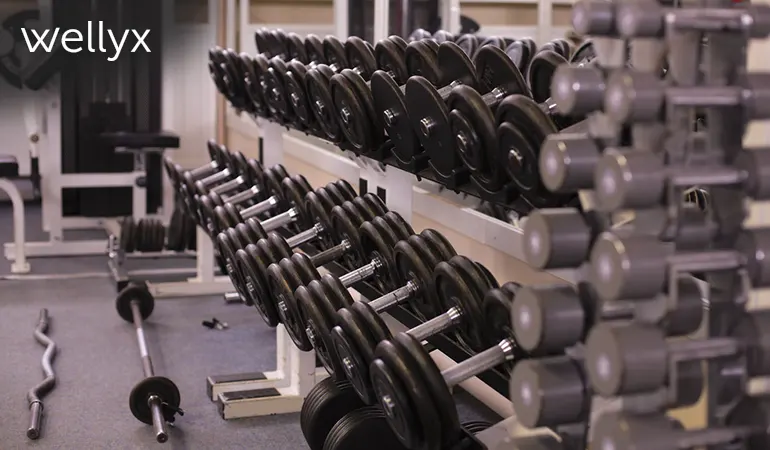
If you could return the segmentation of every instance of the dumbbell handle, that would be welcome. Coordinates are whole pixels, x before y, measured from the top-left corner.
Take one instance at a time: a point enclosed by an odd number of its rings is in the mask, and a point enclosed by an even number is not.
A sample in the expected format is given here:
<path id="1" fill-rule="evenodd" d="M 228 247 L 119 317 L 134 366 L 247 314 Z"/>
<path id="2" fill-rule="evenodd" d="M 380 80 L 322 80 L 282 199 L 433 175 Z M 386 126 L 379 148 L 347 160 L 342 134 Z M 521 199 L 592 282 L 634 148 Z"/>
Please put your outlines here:
<path id="1" fill-rule="evenodd" d="M 240 294 L 236 292 L 229 292 L 224 294 L 224 299 L 225 303 L 243 303 L 243 300 Z"/>
<path id="2" fill-rule="evenodd" d="M 682 339 L 670 341 L 668 344 L 668 353 L 672 355 L 677 362 L 713 359 L 732 356 L 738 354 L 743 347 L 742 343 L 737 339 L 728 337 L 698 340 Z"/>
<path id="3" fill-rule="evenodd" d="M 314 255 L 310 258 L 311 264 L 316 268 L 337 260 L 345 254 L 352 248 L 352 244 L 346 239 L 337 245 Z"/>
<path id="4" fill-rule="evenodd" d="M 255 217 L 268 211 L 275 207 L 279 202 L 279 198 L 274 195 L 263 201 L 244 209 L 240 211 L 241 217 L 245 220 L 252 217 Z"/>
<path id="5" fill-rule="evenodd" d="M 162 443 L 166 442 L 168 438 L 168 434 L 166 428 L 166 422 L 163 414 L 162 401 L 157 395 L 150 395 L 148 399 L 148 405 L 151 411 L 153 428 L 157 442 Z"/>
<path id="6" fill-rule="evenodd" d="M 217 186 L 211 188 L 210 191 L 220 195 L 231 192 L 238 188 L 240 186 L 246 183 L 246 179 L 240 175 L 235 178 Z"/>
<path id="7" fill-rule="evenodd" d="M 261 222 L 263 229 L 267 232 L 272 231 L 294 222 L 296 218 L 299 214 L 297 208 L 292 208 L 287 211 L 271 218 Z"/>
<path id="8" fill-rule="evenodd" d="M 190 174 L 194 179 L 198 179 L 207 177 L 215 173 L 219 168 L 217 161 L 211 161 L 205 165 L 194 169 L 190 170 Z"/>
<path id="9" fill-rule="evenodd" d="M 514 357 L 515 342 L 511 339 L 504 339 L 494 346 L 454 366 L 442 371 L 442 376 L 449 387 L 456 386 L 464 381 L 496 366 Z"/>
<path id="10" fill-rule="evenodd" d="M 224 198 L 223 201 L 225 203 L 229 203 L 235 205 L 242 203 L 258 195 L 262 191 L 259 187 L 255 185 L 246 190 L 237 193 L 231 196 Z"/>
<path id="11" fill-rule="evenodd" d="M 420 286 L 415 280 L 410 280 L 403 286 L 380 297 L 369 302 L 369 305 L 375 312 L 380 313 L 412 297 L 420 292 Z"/>
<path id="12" fill-rule="evenodd" d="M 313 240 L 324 231 L 324 227 L 319 223 L 317 223 L 311 228 L 291 237 L 287 238 L 286 241 L 287 246 L 293 249 Z"/>
<path id="13" fill-rule="evenodd" d="M 149 355 L 143 330 L 143 322 L 138 302 L 134 299 L 130 304 L 133 318 L 133 322 L 136 330 L 137 341 L 142 361 L 143 370 L 145 378 L 154 376 L 154 371 L 150 355 Z"/>
<path id="14" fill-rule="evenodd" d="M 340 283 L 345 287 L 349 287 L 356 283 L 367 279 L 375 274 L 383 265 L 379 258 L 375 258 L 369 263 L 344 275 L 339 278 Z"/>
<path id="15" fill-rule="evenodd" d="M 463 314 L 459 307 L 451 307 L 448 311 L 429 320 L 405 332 L 407 333 L 418 341 L 422 341 L 430 337 L 443 332 L 461 323 Z"/>
<path id="16" fill-rule="evenodd" d="M 198 181 L 205 187 L 207 187 L 220 182 L 224 181 L 233 174 L 230 170 L 226 168 L 209 176 Z"/>

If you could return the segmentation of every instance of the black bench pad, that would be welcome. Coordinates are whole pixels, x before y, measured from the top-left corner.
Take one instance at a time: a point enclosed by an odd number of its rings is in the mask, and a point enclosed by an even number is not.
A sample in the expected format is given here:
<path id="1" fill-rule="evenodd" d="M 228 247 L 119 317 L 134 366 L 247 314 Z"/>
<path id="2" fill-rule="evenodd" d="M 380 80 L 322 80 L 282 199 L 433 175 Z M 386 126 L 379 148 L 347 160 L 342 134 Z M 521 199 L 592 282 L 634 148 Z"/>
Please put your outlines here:
<path id="1" fill-rule="evenodd" d="M 16 157 L 11 155 L 4 155 L 0 154 L 0 178 L 17 178 L 19 174 L 18 162 Z"/>
<path id="2" fill-rule="evenodd" d="M 104 144 L 114 148 L 125 148 L 133 150 L 143 150 L 154 151 L 157 149 L 178 149 L 180 145 L 180 140 L 179 136 L 170 132 L 163 131 L 159 132 L 117 132 L 103 133 L 99 136 Z"/>

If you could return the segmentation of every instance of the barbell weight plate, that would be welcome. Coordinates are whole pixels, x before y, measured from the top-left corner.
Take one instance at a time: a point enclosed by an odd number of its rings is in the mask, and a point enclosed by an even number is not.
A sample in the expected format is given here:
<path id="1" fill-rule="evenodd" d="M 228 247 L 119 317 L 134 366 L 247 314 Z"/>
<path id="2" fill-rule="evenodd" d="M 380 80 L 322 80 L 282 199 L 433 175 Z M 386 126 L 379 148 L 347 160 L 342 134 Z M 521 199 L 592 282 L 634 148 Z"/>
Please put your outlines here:
<path id="1" fill-rule="evenodd" d="M 544 50 L 538 52 L 532 59 L 528 67 L 527 80 L 531 90 L 533 99 L 538 103 L 543 103 L 551 97 L 550 90 L 551 86 L 551 82 L 557 67 L 563 64 L 567 64 L 567 60 L 561 55 L 553 51 Z"/>
<path id="2" fill-rule="evenodd" d="M 348 142 L 355 148 L 357 153 L 366 153 L 374 147 L 374 141 L 372 137 L 374 131 L 372 125 L 368 119 L 364 106 L 361 100 L 354 90 L 352 83 L 345 77 L 339 74 L 335 74 L 331 79 L 330 86 L 334 107 L 338 114 L 337 115 L 341 130 Z"/>
<path id="3" fill-rule="evenodd" d="M 268 30 L 265 28 L 261 28 L 256 30 L 254 34 L 254 38 L 256 47 L 259 53 L 268 53 L 270 50 L 269 45 L 267 41 L 267 36 L 266 34 Z"/>
<path id="4" fill-rule="evenodd" d="M 285 62 L 278 55 L 270 59 L 267 73 L 264 78 L 266 92 L 265 96 L 272 112 L 277 114 L 283 120 L 291 122 L 293 118 L 293 109 L 290 104 L 286 94 L 286 90 L 283 82 L 287 69 Z"/>
<path id="5" fill-rule="evenodd" d="M 405 63 L 405 49 L 401 48 L 397 43 L 390 39 L 383 39 L 376 44 L 374 52 L 377 68 L 382 71 L 389 72 L 397 83 L 404 83 L 410 74 Z M 376 70 L 369 75 L 370 81 Z"/>
<path id="6" fill-rule="evenodd" d="M 116 298 L 116 309 L 120 317 L 127 322 L 133 323 L 133 314 L 131 308 L 131 302 L 136 301 L 138 302 L 139 309 L 142 320 L 147 319 L 152 313 L 154 309 L 155 300 L 145 283 L 140 283 L 132 282 L 120 291 Z"/>
<path id="7" fill-rule="evenodd" d="M 313 34 L 310 34 L 305 37 L 304 43 L 309 62 L 313 62 L 325 64 L 326 60 L 324 54 L 323 42 L 318 36 Z"/>
<path id="8" fill-rule="evenodd" d="M 314 115 L 319 125 L 330 141 L 335 142 L 340 142 L 343 136 L 338 116 L 337 116 L 331 91 L 329 85 L 331 77 L 335 74 L 327 65 L 318 65 L 313 69 L 307 71 L 306 78 L 306 89 L 309 102 Z"/>
<path id="9" fill-rule="evenodd" d="M 384 413 L 378 407 L 369 407 L 356 410 L 346 415 L 336 423 L 330 432 L 322 450 L 359 450 L 362 442 L 366 441 L 368 450 L 406 450 L 389 426 Z"/>
<path id="10" fill-rule="evenodd" d="M 291 230 L 302 231 L 307 225 L 312 225 L 311 218 L 308 217 L 307 212 L 304 207 L 304 198 L 312 189 L 308 181 L 304 176 L 297 174 L 283 179 L 281 183 L 283 192 L 282 197 L 286 200 L 287 205 L 291 205 L 298 213 L 298 220 L 286 227 Z"/>
<path id="11" fill-rule="evenodd" d="M 269 116 L 270 110 L 267 101 L 264 86 L 264 78 L 268 72 L 269 68 L 269 61 L 263 54 L 258 54 L 252 57 L 251 63 L 245 75 L 248 88 L 247 92 L 255 107 L 263 116 Z"/>
<path id="12" fill-rule="evenodd" d="M 295 259 L 283 258 L 278 263 L 274 263 L 269 266 L 266 273 L 270 292 L 275 301 L 279 317 L 292 341 L 298 349 L 309 352 L 313 348 L 305 330 L 305 325 L 299 316 L 299 308 L 294 293 L 300 285 L 305 285 L 311 281 L 304 278 L 299 266 L 294 263 Z"/>
<path id="13" fill-rule="evenodd" d="M 370 338 L 369 334 L 358 330 L 368 330 L 368 325 L 361 325 L 349 309 L 341 309 L 336 314 L 336 326 L 331 330 L 333 351 L 337 356 L 338 361 L 344 362 L 342 368 L 345 377 L 351 384 L 364 403 L 373 405 L 377 402 L 370 382 L 369 365 L 373 359 L 365 357 L 367 351 L 372 354 L 378 343 L 365 338 Z M 358 339 L 353 336 L 363 337 L 365 339 Z"/>
<path id="14" fill-rule="evenodd" d="M 269 31 L 267 37 L 269 44 L 272 48 L 272 52 L 274 56 L 286 56 L 286 33 L 281 29 L 274 29 Z"/>
<path id="15" fill-rule="evenodd" d="M 468 57 L 472 57 L 475 53 L 479 45 L 478 37 L 474 35 L 470 34 L 464 34 L 454 41 L 463 51 Z"/>
<path id="16" fill-rule="evenodd" d="M 322 249 L 328 249 L 336 244 L 334 231 L 332 227 L 330 216 L 331 209 L 335 207 L 335 203 L 326 191 L 322 189 L 316 189 L 315 191 L 307 194 L 305 198 L 305 208 L 312 220 L 313 224 L 320 224 L 324 231 L 318 235 L 317 239 Z"/>
<path id="17" fill-rule="evenodd" d="M 383 215 L 387 213 L 388 209 L 384 202 L 376 193 L 369 192 L 353 200 L 352 202 L 367 213 L 367 220 L 371 219 L 377 216 Z"/>
<path id="18" fill-rule="evenodd" d="M 377 68 L 377 60 L 369 43 L 356 36 L 349 36 L 345 42 L 344 46 L 346 59 L 350 67 L 355 67 L 359 69 L 362 78 L 369 79 L 371 75 Z"/>
<path id="19" fill-rule="evenodd" d="M 438 84 L 441 77 L 442 69 L 438 61 L 437 52 L 424 41 L 415 41 L 409 43 L 404 53 L 405 63 L 407 68 L 407 72 L 412 76 L 420 76 L 425 78 L 433 84 Z"/>
<path id="20" fill-rule="evenodd" d="M 169 406 L 162 407 L 165 420 L 172 423 L 175 421 L 175 415 L 179 408 L 181 400 L 180 392 L 175 384 L 170 379 L 160 376 L 152 376 L 144 379 L 137 383 L 133 388 L 129 396 L 129 403 L 130 409 L 135 418 L 148 425 L 152 425 L 152 412 L 148 402 L 150 397 L 154 395 L 158 396 L 162 402 Z"/>
<path id="21" fill-rule="evenodd" d="M 440 177 L 450 177 L 457 167 L 456 147 L 449 123 L 449 110 L 440 95 L 427 79 L 422 77 L 411 77 L 406 84 L 406 102 L 408 114 L 419 140 L 430 158 L 430 164 Z M 425 121 L 430 121 L 430 127 L 426 127 Z"/>
<path id="22" fill-rule="evenodd" d="M 587 62 L 594 59 L 596 55 L 593 43 L 590 39 L 582 43 L 574 52 L 569 60 L 570 64 L 578 64 L 582 63 Z"/>
<path id="23" fill-rule="evenodd" d="M 335 65 L 339 68 L 347 68 L 349 65 L 346 56 L 344 45 L 340 40 L 340 39 L 334 36 L 329 35 L 324 38 L 323 42 L 324 56 L 329 65 Z"/>
<path id="24" fill-rule="evenodd" d="M 346 252 L 338 261 L 348 268 L 360 267 L 367 262 L 361 249 L 359 228 L 364 221 L 368 220 L 354 203 L 350 202 L 346 202 L 341 205 L 334 207 L 331 212 L 331 222 L 337 242 L 348 241 L 352 249 Z"/>
<path id="25" fill-rule="evenodd" d="M 438 256 L 440 260 L 447 260 L 456 255 L 456 251 L 447 238 L 437 231 L 429 228 L 420 232 L 420 237 L 430 246 L 425 248 L 430 248 L 434 254 Z"/>
<path id="26" fill-rule="evenodd" d="M 379 400 L 388 421 L 404 446 L 411 449 L 432 450 L 441 449 L 441 428 L 436 405 L 432 401 L 426 386 L 414 377 L 406 376 L 402 378 L 401 374 L 408 374 L 409 361 L 405 361 L 403 354 L 390 340 L 379 343 L 375 352 L 376 358 L 373 362 L 370 369 L 373 387 L 376 396 Z M 390 400 L 385 403 L 384 398 Z"/>
<path id="27" fill-rule="evenodd" d="M 339 419 L 349 412 L 364 406 L 349 383 L 343 381 L 339 382 L 326 378 L 315 385 L 309 392 L 302 405 L 300 416 L 300 424 L 303 435 L 311 450 L 323 450 L 323 445 L 329 432 Z"/>
<path id="28" fill-rule="evenodd" d="M 292 107 L 294 116 L 296 117 L 298 126 L 303 128 L 312 129 L 316 125 L 315 120 L 309 105 L 305 88 L 307 67 L 297 60 L 292 60 L 287 63 L 287 72 L 284 79 L 286 91 Z"/>
<path id="29" fill-rule="evenodd" d="M 401 375 L 412 376 L 419 379 L 418 383 L 425 386 L 435 406 L 440 425 L 439 424 L 442 445 L 440 448 L 450 447 L 458 442 L 461 435 L 460 423 L 453 397 L 440 371 L 421 343 L 406 333 L 396 333 L 393 338 L 393 343 L 403 354 L 404 359 L 412 365 L 415 369 Z"/>

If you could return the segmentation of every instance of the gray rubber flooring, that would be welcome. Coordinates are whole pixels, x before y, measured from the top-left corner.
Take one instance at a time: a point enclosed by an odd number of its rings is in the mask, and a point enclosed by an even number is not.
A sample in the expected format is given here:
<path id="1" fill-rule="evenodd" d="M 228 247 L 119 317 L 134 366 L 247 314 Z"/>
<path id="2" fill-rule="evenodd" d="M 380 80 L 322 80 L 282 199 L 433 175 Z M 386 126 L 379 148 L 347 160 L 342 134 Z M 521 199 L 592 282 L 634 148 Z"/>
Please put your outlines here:
<path id="1" fill-rule="evenodd" d="M 28 448 L 81 450 L 100 449 L 139 449 L 160 448 L 154 441 L 150 428 L 134 419 L 129 410 L 127 398 L 131 388 L 142 376 L 133 327 L 119 319 L 114 309 L 115 287 L 108 277 L 77 278 L 73 277 L 53 280 L 0 280 L 0 342 L 3 357 L 0 363 L 0 450 L 11 450 Z M 248 449 L 292 450 L 307 449 L 300 431 L 298 414 L 293 414 L 224 421 L 205 393 L 205 378 L 210 375 L 272 370 L 275 363 L 275 333 L 243 305 L 224 305 L 221 297 L 159 300 L 146 326 L 156 372 L 175 380 L 182 394 L 182 404 L 186 414 L 178 420 L 165 447 L 172 449 Z M 45 399 L 45 419 L 42 437 L 37 441 L 27 441 L 28 411 L 25 397 L 27 390 L 42 379 L 40 364 L 43 348 L 31 336 L 41 308 L 47 308 L 52 316 L 49 334 L 60 349 L 54 364 L 57 375 L 57 387 Z M 106 273 L 105 256 L 37 259 L 32 261 L 34 274 Z M 461 418 L 495 418 L 465 396 L 457 394 Z M 11 207 L 0 203 L 0 243 L 11 241 Z M 43 238 L 39 231 L 39 209 L 31 207 L 28 212 L 28 235 L 30 240 Z M 222 331 L 208 330 L 200 322 L 213 316 L 229 323 L 230 329 Z M 9 274 L 9 264 L 1 257 L 0 276 Z"/>

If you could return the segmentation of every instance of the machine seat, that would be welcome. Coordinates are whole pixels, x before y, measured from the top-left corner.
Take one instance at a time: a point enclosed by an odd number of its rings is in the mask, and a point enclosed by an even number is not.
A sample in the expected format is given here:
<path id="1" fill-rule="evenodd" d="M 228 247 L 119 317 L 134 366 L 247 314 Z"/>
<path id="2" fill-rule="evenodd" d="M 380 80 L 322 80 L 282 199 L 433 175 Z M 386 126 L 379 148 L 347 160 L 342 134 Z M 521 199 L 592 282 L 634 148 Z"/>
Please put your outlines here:
<path id="1" fill-rule="evenodd" d="M 129 149 L 135 151 L 144 151 L 153 152 L 159 149 L 178 149 L 180 145 L 180 140 L 179 136 L 171 132 L 163 131 L 158 132 L 116 132 L 102 133 L 100 136 L 103 142 L 114 149 L 119 148 Z"/>
<path id="2" fill-rule="evenodd" d="M 19 171 L 18 162 L 16 157 L 11 155 L 4 155 L 0 154 L 0 178 L 19 178 Z"/>

